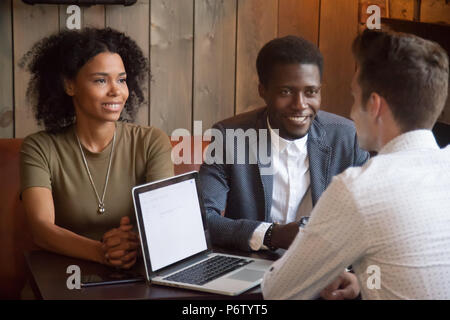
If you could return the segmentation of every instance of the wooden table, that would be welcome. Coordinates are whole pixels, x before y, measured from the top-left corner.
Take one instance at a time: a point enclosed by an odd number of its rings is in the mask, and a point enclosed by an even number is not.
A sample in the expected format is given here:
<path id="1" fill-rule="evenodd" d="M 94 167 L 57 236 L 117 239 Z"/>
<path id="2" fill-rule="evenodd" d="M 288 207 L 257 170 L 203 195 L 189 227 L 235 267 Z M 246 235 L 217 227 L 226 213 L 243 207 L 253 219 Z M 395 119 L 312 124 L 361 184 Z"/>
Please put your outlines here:
<path id="1" fill-rule="evenodd" d="M 38 298 L 51 300 L 58 299 L 68 300 L 77 299 L 86 299 L 90 300 L 101 299 L 199 299 L 203 300 L 208 299 L 244 299 L 253 300 L 262 299 L 261 291 L 259 286 L 240 295 L 235 297 L 230 297 L 221 295 L 156 285 L 150 285 L 144 282 L 124 284 L 106 285 L 68 290 L 66 283 L 68 278 L 71 274 L 66 273 L 68 266 L 73 265 L 79 266 L 82 274 L 100 274 L 112 270 L 105 266 L 92 262 L 60 255 L 44 251 L 32 251 L 25 253 L 26 262 L 31 275 L 30 278 L 32 288 Z M 265 258 L 273 261 L 279 258 L 282 253 L 282 250 L 275 252 L 245 253 L 218 249 L 217 252 L 243 255 L 256 258 Z M 142 270 L 143 262 L 137 264 L 136 270 Z"/>

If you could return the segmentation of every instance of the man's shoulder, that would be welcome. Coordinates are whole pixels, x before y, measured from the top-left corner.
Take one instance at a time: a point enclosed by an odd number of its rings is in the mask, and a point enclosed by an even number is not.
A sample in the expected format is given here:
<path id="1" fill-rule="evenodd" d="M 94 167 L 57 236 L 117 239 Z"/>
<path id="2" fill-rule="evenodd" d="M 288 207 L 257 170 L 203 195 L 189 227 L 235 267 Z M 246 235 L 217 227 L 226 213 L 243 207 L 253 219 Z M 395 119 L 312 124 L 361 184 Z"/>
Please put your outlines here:
<path id="1" fill-rule="evenodd" d="M 244 130 L 257 127 L 259 123 L 265 119 L 266 111 L 266 107 L 262 107 L 257 109 L 242 113 L 226 119 L 222 120 L 218 122 L 213 126 L 226 129 L 235 129 L 240 128 Z"/>
<path id="2" fill-rule="evenodd" d="M 310 130 L 311 136 L 316 137 L 322 138 L 331 143 L 338 141 L 344 142 L 345 140 L 352 141 L 352 143 L 355 138 L 356 134 L 356 129 L 354 125 L 353 121 L 337 115 L 327 112 L 323 111 L 319 111 L 316 117 Z"/>
<path id="3" fill-rule="evenodd" d="M 319 125 L 324 126 L 322 127 L 326 130 L 341 130 L 355 132 L 355 127 L 353 121 L 350 120 L 344 117 L 331 113 L 324 111 L 319 111 L 315 119 Z"/>
<path id="4" fill-rule="evenodd" d="M 336 177 L 339 180 L 346 185 L 349 190 L 352 190 L 353 193 L 362 194 L 373 192 L 384 185 L 387 180 L 386 178 L 381 179 L 383 183 L 376 183 L 380 176 L 387 176 L 391 177 L 395 176 L 398 169 L 402 162 L 401 160 L 395 159 L 396 157 L 390 154 L 385 155 L 378 155 L 369 159 L 367 162 L 360 166 L 350 167 Z"/>
<path id="5" fill-rule="evenodd" d="M 395 192 L 395 189 L 400 189 L 409 185 L 414 184 L 417 178 L 412 172 L 418 172 L 420 171 L 428 173 L 429 178 L 431 173 L 438 175 L 442 172 L 447 172 L 450 167 L 450 162 L 448 161 L 450 154 L 450 145 L 445 148 L 439 149 L 425 149 L 422 151 L 413 151 L 397 152 L 377 155 L 368 160 L 365 164 L 359 167 L 352 167 L 347 169 L 337 177 L 354 190 L 364 190 L 364 187 L 370 186 L 370 192 L 381 188 L 383 193 L 386 189 L 386 185 L 390 185 L 389 192 Z M 426 163 L 431 160 L 434 166 L 427 166 Z M 405 167 L 405 163 L 408 163 L 408 170 L 400 170 Z"/>

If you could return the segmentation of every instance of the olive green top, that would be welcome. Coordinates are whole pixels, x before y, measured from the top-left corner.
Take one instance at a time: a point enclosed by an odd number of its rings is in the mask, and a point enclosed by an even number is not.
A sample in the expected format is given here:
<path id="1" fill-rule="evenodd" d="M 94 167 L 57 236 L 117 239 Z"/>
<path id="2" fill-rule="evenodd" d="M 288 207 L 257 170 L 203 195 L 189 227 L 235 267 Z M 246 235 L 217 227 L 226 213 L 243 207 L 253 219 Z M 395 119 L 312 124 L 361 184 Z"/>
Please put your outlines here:
<path id="1" fill-rule="evenodd" d="M 145 127 L 117 121 L 115 149 L 112 158 L 110 174 L 104 201 L 106 211 L 102 216 L 97 213 L 98 201 L 86 170 L 76 137 L 73 125 L 61 133 L 53 134 L 42 131 L 31 135 L 25 138 L 22 146 L 20 163 L 21 175 L 21 193 L 28 187 L 48 187 L 52 192 L 55 210 L 55 224 L 91 239 L 100 240 L 104 233 L 119 226 L 120 218 L 128 214 L 134 225 L 135 217 L 131 189 L 137 185 L 173 176 L 174 172 L 171 156 L 171 142 L 165 133 L 155 127 Z M 112 144 L 111 142 L 101 153 L 93 153 L 83 148 L 94 183 L 100 198 L 102 197 Z"/>

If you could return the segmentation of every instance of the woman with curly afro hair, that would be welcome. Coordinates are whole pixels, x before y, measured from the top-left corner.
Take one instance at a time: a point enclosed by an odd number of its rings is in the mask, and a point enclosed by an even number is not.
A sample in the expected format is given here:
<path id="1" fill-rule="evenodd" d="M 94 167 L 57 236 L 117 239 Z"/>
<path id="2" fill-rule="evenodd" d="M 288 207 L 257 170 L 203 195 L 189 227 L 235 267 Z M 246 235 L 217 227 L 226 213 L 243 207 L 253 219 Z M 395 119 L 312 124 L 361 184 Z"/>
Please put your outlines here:
<path id="1" fill-rule="evenodd" d="M 86 28 L 80 31 L 64 31 L 41 40 L 25 55 L 21 62 L 32 73 L 26 96 L 31 100 L 37 121 L 45 126 L 45 130 L 28 136 L 24 141 L 21 152 L 21 195 L 35 243 L 44 249 L 68 256 L 85 259 L 120 268 L 129 268 L 135 264 L 139 246 L 138 236 L 133 230 L 134 212 L 130 191 L 132 186 L 173 176 L 173 165 L 171 159 L 171 145 L 167 135 L 157 128 L 141 126 L 129 123 L 144 100 L 142 88 L 148 73 L 148 63 L 137 44 L 125 34 L 115 30 Z"/>

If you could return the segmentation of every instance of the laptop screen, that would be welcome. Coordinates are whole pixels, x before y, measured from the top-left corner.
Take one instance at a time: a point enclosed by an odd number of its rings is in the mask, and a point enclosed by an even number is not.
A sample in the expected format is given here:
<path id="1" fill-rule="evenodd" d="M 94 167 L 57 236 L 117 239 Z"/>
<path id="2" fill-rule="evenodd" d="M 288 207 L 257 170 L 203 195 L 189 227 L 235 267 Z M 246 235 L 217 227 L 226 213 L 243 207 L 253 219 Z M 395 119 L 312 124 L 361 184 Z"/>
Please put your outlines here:
<path id="1" fill-rule="evenodd" d="M 150 258 L 152 271 L 156 271 L 167 266 L 203 251 L 207 250 L 207 244 L 204 231 L 195 178 L 193 178 L 144 192 L 139 194 L 139 199 L 145 231 L 147 245 Z"/>

